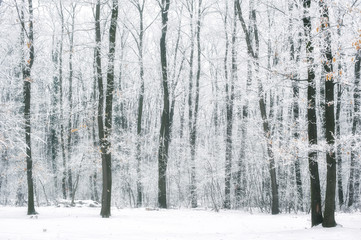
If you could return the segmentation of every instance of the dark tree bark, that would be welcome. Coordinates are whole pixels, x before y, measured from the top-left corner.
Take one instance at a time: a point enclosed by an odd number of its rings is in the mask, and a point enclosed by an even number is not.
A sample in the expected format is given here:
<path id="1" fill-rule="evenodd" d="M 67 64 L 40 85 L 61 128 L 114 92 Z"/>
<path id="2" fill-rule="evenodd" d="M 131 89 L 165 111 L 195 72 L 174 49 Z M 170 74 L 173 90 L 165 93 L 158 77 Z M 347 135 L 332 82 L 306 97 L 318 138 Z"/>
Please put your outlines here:
<path id="1" fill-rule="evenodd" d="M 104 88 L 102 75 L 101 58 L 100 49 L 101 51 L 100 12 L 100 0 L 98 0 L 96 6 L 95 26 L 96 34 L 96 63 L 99 95 L 98 110 L 98 130 L 102 160 L 102 178 L 103 182 L 102 195 L 102 206 L 100 215 L 104 218 L 109 218 L 111 214 L 111 209 L 110 211 L 111 203 L 112 180 L 111 167 L 111 143 L 110 139 L 112 128 L 112 108 L 113 102 L 114 80 L 114 68 L 115 48 L 117 24 L 118 12 L 118 0 L 113 0 L 110 28 L 109 31 L 109 48 L 108 59 L 107 78 L 106 97 L 104 94 Z M 105 115 L 104 112 L 104 97 L 105 97 Z"/>
<path id="2" fill-rule="evenodd" d="M 323 227 L 335 227 L 336 225 L 334 214 L 335 210 L 336 182 L 336 157 L 334 149 L 335 124 L 334 109 L 334 87 L 333 64 L 334 59 L 332 54 L 331 43 L 331 37 L 328 6 L 324 1 L 320 0 L 319 3 L 321 10 L 321 25 L 324 41 L 324 48 L 322 53 L 323 57 L 323 67 L 326 74 L 325 85 L 325 133 L 328 150 L 326 151 L 327 171 L 327 179 L 326 190 L 325 205 Z"/>
<path id="3" fill-rule="evenodd" d="M 162 35 L 160 41 L 160 52 L 161 60 L 162 76 L 163 98 L 163 109 L 161 119 L 161 123 L 159 140 L 158 157 L 158 203 L 160 208 L 167 208 L 167 185 L 166 187 L 167 174 L 168 154 L 170 138 L 170 108 L 169 93 L 168 72 L 167 55 L 166 40 L 168 25 L 168 15 L 170 4 L 170 0 L 162 0 L 160 5 L 161 9 L 162 25 Z"/>
<path id="4" fill-rule="evenodd" d="M 23 86 L 24 115 L 25 125 L 25 133 L 26 155 L 26 165 L 28 192 L 28 202 L 27 215 L 33 215 L 38 213 L 35 211 L 34 200 L 34 194 L 33 171 L 32 151 L 31 144 L 31 84 L 33 81 L 31 77 L 31 72 L 34 61 L 35 56 L 34 51 L 34 31 L 33 7 L 32 0 L 28 0 L 28 7 L 29 19 L 25 21 L 23 5 L 20 11 L 21 29 L 21 43 L 23 47 L 25 44 L 25 34 L 26 36 L 26 44 L 28 48 L 29 53 L 26 57 L 24 51 L 22 51 L 22 64 Z M 23 1 L 25 6 L 24 0 Z"/>
<path id="5" fill-rule="evenodd" d="M 51 158 L 51 164 L 54 181 L 54 185 L 55 197 L 57 194 L 58 187 L 57 180 L 58 182 L 57 175 L 58 166 L 57 168 L 58 145 L 59 147 L 58 132 L 56 126 L 58 122 L 58 116 L 57 112 L 59 96 L 59 87 L 58 66 L 58 62 L 59 54 L 57 44 L 55 47 L 55 43 L 53 40 L 53 45 L 52 60 L 54 68 L 53 78 L 53 82 L 51 102 L 50 128 Z"/>
<path id="6" fill-rule="evenodd" d="M 303 4 L 304 12 L 303 22 L 305 34 L 305 39 L 307 59 L 308 69 L 307 68 L 308 76 L 308 81 L 307 96 L 308 104 L 307 113 L 308 127 L 309 149 L 308 156 L 310 177 L 311 187 L 311 225 L 314 226 L 321 224 L 323 220 L 322 214 L 321 201 L 321 192 L 320 187 L 318 166 L 317 159 L 317 151 L 313 148 L 317 143 L 317 129 L 316 104 L 316 91 L 315 80 L 314 63 L 313 52 L 314 48 L 313 46 L 313 42 L 311 38 L 311 20 L 309 12 L 311 5 L 311 0 L 303 0 Z"/>
<path id="7" fill-rule="evenodd" d="M 352 134 L 354 139 L 352 140 L 351 161 L 350 168 L 350 172 L 348 188 L 348 207 L 351 207 L 355 202 L 357 188 L 355 187 L 357 186 L 356 182 L 359 181 L 357 177 L 358 173 L 357 173 L 359 165 L 357 162 L 357 158 L 358 152 L 356 148 L 355 150 L 356 141 L 355 137 L 358 132 L 358 130 L 360 123 L 360 108 L 361 104 L 360 95 L 360 78 L 361 52 L 359 49 L 356 54 L 355 65 L 355 82 L 353 98 L 354 98 L 354 108 L 353 117 Z"/>
<path id="8" fill-rule="evenodd" d="M 267 114 L 266 108 L 266 104 L 264 99 L 264 95 L 263 86 L 261 80 L 257 77 L 258 88 L 259 102 L 259 106 L 263 123 L 263 129 L 265 140 L 266 138 L 267 153 L 269 164 L 269 171 L 271 179 L 272 199 L 272 214 L 279 214 L 279 200 L 277 180 L 276 173 L 276 168 L 274 158 L 272 142 L 271 137 L 271 131 Z M 250 33 L 243 18 L 241 6 L 239 0 L 235 0 L 238 15 L 245 37 L 247 48 L 248 55 L 254 60 L 255 64 L 256 72 L 259 73 L 259 36 L 257 27 L 256 14 L 255 10 L 252 11 L 251 16 L 252 14 L 254 33 L 255 47 L 252 46 Z"/>

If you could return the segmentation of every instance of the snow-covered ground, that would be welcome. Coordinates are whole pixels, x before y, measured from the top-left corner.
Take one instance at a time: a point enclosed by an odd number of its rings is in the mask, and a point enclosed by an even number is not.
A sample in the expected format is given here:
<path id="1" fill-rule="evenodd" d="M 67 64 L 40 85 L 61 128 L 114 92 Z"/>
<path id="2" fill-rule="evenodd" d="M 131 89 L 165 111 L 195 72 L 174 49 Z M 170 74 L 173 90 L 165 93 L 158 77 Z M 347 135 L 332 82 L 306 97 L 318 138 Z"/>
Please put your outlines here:
<path id="1" fill-rule="evenodd" d="M 325 229 L 321 227 L 310 228 L 310 216 L 303 214 L 296 215 L 282 214 L 275 216 L 264 214 L 253 214 L 236 211 L 222 211 L 218 213 L 204 210 L 169 210 L 149 211 L 145 209 L 112 209 L 112 217 L 108 219 L 103 219 L 99 216 L 100 208 L 80 207 L 67 208 L 63 207 L 44 207 L 36 208 L 40 215 L 32 218 L 26 215 L 26 208 L 0 207 L 0 240 L 15 239 L 33 240 L 70 239 L 78 240 L 89 239 L 153 240 L 157 239 L 162 240 L 184 239 L 189 240 L 225 240 L 266 239 L 289 240 L 297 239 L 304 240 L 317 239 L 338 240 L 343 239 L 352 240 L 361 239 L 361 213 L 346 214 L 338 213 L 336 217 L 338 223 L 342 225 L 331 229 Z"/>

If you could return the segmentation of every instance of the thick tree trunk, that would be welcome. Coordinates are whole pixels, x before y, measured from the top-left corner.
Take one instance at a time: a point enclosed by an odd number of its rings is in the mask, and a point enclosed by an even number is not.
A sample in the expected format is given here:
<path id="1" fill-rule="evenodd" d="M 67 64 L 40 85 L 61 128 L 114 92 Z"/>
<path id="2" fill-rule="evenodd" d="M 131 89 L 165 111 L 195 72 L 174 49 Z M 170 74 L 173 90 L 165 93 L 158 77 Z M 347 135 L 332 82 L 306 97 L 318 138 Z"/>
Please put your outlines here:
<path id="1" fill-rule="evenodd" d="M 314 66 L 313 49 L 313 42 L 311 38 L 311 20 L 309 12 L 311 5 L 311 0 L 303 0 L 304 13 L 303 22 L 306 41 L 305 39 L 308 68 L 308 85 L 307 94 L 308 106 L 307 110 L 308 126 L 309 150 L 308 155 L 310 178 L 311 186 L 311 225 L 314 226 L 321 224 L 323 220 L 322 214 L 321 201 L 321 192 L 320 187 L 318 166 L 317 157 L 317 151 L 313 148 L 317 143 L 317 128 L 316 105 L 316 92 Z"/>
<path id="2" fill-rule="evenodd" d="M 334 88 L 333 65 L 333 61 L 335 60 L 332 55 L 331 42 L 331 37 L 329 17 L 328 6 L 324 1 L 320 0 L 319 2 L 321 10 L 321 18 L 322 20 L 321 25 L 324 41 L 324 45 L 325 49 L 323 51 L 323 67 L 326 74 L 325 85 L 325 131 L 326 141 L 328 146 L 328 150 L 326 151 L 327 171 L 327 181 L 326 188 L 325 207 L 324 214 L 323 227 L 335 227 L 336 225 L 334 214 L 335 212 L 336 180 L 336 157 L 334 148 L 335 138 L 335 128 L 334 105 Z"/>
<path id="3" fill-rule="evenodd" d="M 105 109 L 105 117 L 104 140 L 101 147 L 104 157 L 102 160 L 103 184 L 102 195 L 102 203 L 101 216 L 104 218 L 108 218 L 111 214 L 110 210 L 111 204 L 112 179 L 111 164 L 111 140 L 110 140 L 112 129 L 112 114 L 113 102 L 114 80 L 114 62 L 115 56 L 116 34 L 117 29 L 118 9 L 118 0 L 113 0 L 110 28 L 109 31 L 109 50 L 108 57 L 107 80 L 106 98 Z"/>
<path id="4" fill-rule="evenodd" d="M 161 5 L 162 27 L 162 35 L 160 41 L 160 49 L 161 61 L 162 75 L 163 97 L 163 109 L 161 119 L 161 123 L 159 140 L 158 159 L 158 204 L 160 208 L 167 208 L 167 173 L 168 155 L 170 136 L 170 108 L 169 93 L 168 74 L 167 53 L 166 44 L 166 40 L 168 25 L 168 13 L 170 5 L 170 0 L 162 0 Z"/>
<path id="5" fill-rule="evenodd" d="M 104 115 L 104 90 L 102 73 L 101 54 L 101 40 L 100 17 L 100 0 L 98 0 L 96 6 L 95 26 L 96 36 L 96 46 L 95 50 L 97 81 L 98 79 L 98 90 L 99 94 L 98 99 L 98 111 L 97 118 L 98 126 L 99 144 L 101 149 L 101 153 L 103 176 L 103 190 L 105 187 L 105 191 L 102 192 L 102 202 L 101 216 L 108 217 L 110 216 L 110 205 L 108 205 L 110 199 L 106 199 L 107 195 L 107 185 L 108 181 L 107 177 L 106 156 L 105 158 L 106 153 L 105 144 L 106 138 L 105 140 L 104 119 L 103 121 Z"/>
<path id="6" fill-rule="evenodd" d="M 26 165 L 28 192 L 28 202 L 27 215 L 33 215 L 38 213 L 35 211 L 34 200 L 33 168 L 32 154 L 31 139 L 31 84 L 33 81 L 31 78 L 31 71 L 34 61 L 34 48 L 33 15 L 33 9 L 32 0 L 28 0 L 28 4 L 29 20 L 25 22 L 24 11 L 23 7 L 21 10 L 21 41 L 22 47 L 25 43 L 25 31 L 27 32 L 27 44 L 29 51 L 29 56 L 25 56 L 25 52 L 22 52 L 22 63 L 23 85 L 24 116 L 25 124 L 25 133 L 26 155 Z M 26 26 L 28 26 L 28 30 L 26 31 Z"/>

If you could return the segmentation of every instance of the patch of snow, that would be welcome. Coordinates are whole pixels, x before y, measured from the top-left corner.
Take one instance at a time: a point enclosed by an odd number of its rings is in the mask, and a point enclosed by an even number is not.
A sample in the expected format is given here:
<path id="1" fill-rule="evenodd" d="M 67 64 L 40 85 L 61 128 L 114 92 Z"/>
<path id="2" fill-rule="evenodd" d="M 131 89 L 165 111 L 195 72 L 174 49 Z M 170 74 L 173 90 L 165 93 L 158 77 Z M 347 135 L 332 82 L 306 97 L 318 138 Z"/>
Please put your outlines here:
<path id="1" fill-rule="evenodd" d="M 110 240 L 114 239 L 131 240 L 164 240 L 168 239 L 173 240 L 183 239 L 188 240 L 226 240 L 263 239 L 294 240 L 317 239 L 338 240 L 342 239 L 353 240 L 360 239 L 361 233 L 361 213 L 338 213 L 335 218 L 340 225 L 334 228 L 310 227 L 310 216 L 303 214 L 296 215 L 288 214 L 282 214 L 274 216 L 265 214 L 252 214 L 239 211 L 222 211 L 218 212 L 183 209 L 171 210 L 155 209 L 151 212 L 148 208 L 132 209 L 112 209 L 112 217 L 107 220 L 100 217 L 100 207 L 87 207 L 90 203 L 83 202 L 79 204 L 85 207 L 41 207 L 36 209 L 39 213 L 36 218 L 30 218 L 26 214 L 26 208 L 0 207 L 0 240 L 49 240 L 53 239 L 70 240 L 90 240 L 95 239 Z"/>

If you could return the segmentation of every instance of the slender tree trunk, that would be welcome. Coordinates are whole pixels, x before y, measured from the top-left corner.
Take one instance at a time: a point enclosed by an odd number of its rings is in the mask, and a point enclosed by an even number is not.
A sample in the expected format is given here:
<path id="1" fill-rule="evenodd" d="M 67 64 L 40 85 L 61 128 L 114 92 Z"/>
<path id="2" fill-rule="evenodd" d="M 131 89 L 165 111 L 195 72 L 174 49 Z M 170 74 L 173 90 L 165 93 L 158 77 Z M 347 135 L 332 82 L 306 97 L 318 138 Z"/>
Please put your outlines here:
<path id="1" fill-rule="evenodd" d="M 139 38 L 138 43 L 139 59 L 140 77 L 141 83 L 139 95 L 138 99 L 138 107 L 137 130 L 137 144 L 136 148 L 137 166 L 137 207 L 141 207 L 143 202 L 142 197 L 143 193 L 141 164 L 142 160 L 141 145 L 142 147 L 142 126 L 143 106 L 145 89 L 144 76 L 144 70 L 143 49 L 144 27 L 143 17 L 144 5 L 145 1 L 143 1 L 142 6 L 138 1 L 137 7 L 139 14 L 140 21 Z"/>
<path id="2" fill-rule="evenodd" d="M 51 158 L 52 172 L 54 180 L 54 193 L 55 197 L 57 196 L 57 192 L 58 186 L 57 181 L 57 173 L 58 167 L 57 167 L 58 145 L 59 144 L 58 140 L 56 124 L 58 123 L 58 114 L 57 107 L 58 109 L 59 87 L 58 69 L 58 59 L 59 57 L 58 46 L 53 43 L 52 61 L 53 63 L 54 68 L 53 81 L 53 89 L 51 101 L 51 106 L 50 127 L 51 149 Z"/>
<path id="3" fill-rule="evenodd" d="M 321 201 L 321 192 L 320 187 L 318 166 L 317 157 L 317 152 L 314 148 L 315 145 L 317 145 L 317 129 L 316 104 L 316 92 L 315 79 L 313 51 L 314 50 L 313 43 L 311 37 L 311 20 L 309 12 L 311 5 L 311 0 L 303 0 L 304 13 L 303 22 L 305 34 L 305 39 L 308 69 L 308 85 L 307 94 L 308 106 L 307 110 L 308 126 L 309 150 L 308 155 L 310 178 L 311 186 L 311 225 L 314 226 L 321 224 L 323 220 L 322 214 Z"/>
<path id="4" fill-rule="evenodd" d="M 162 27 L 162 35 L 160 41 L 160 49 L 161 61 L 162 75 L 163 97 L 163 109 L 161 119 L 161 123 L 159 140 L 158 159 L 158 203 L 160 208 L 167 208 L 167 171 L 168 157 L 170 130 L 170 108 L 169 93 L 168 72 L 167 55 L 166 40 L 168 25 L 168 13 L 170 5 L 170 0 L 162 0 L 161 5 Z"/>
<path id="5" fill-rule="evenodd" d="M 61 37 L 59 49 L 59 95 L 60 101 L 59 105 L 60 109 L 60 120 L 61 118 L 60 127 L 60 137 L 61 153 L 63 169 L 62 174 L 62 188 L 63 198 L 65 199 L 67 198 L 66 177 L 67 173 L 66 172 L 67 166 L 66 162 L 64 133 L 64 125 L 63 121 L 64 117 L 63 96 L 63 53 L 64 31 L 64 18 L 62 1 L 60 1 L 59 4 L 59 13 L 61 20 Z"/>
<path id="6" fill-rule="evenodd" d="M 74 41 L 75 9 L 76 5 L 72 5 L 72 18 L 71 31 L 69 34 L 70 49 L 69 50 L 69 89 L 68 93 L 69 111 L 68 125 L 67 148 L 67 157 L 68 167 L 67 171 L 68 175 L 68 184 L 69 198 L 73 200 L 73 187 L 72 174 L 71 167 L 69 166 L 71 162 L 72 148 L 72 135 L 73 131 L 72 130 L 73 108 L 73 59 L 74 45 Z"/>
<path id="7" fill-rule="evenodd" d="M 298 155 L 299 150 L 297 146 L 295 146 L 294 151 L 294 157 L 295 155 L 294 163 L 295 177 L 296 181 L 297 195 L 297 203 L 296 209 L 303 211 L 303 194 L 302 183 L 300 163 L 299 153 Z M 299 88 L 297 80 L 292 82 L 293 98 L 293 118 L 294 126 L 295 130 L 294 131 L 293 136 L 297 143 L 299 139 L 299 117 L 300 113 L 298 99 L 299 101 Z M 295 47 L 295 43 L 291 34 L 290 34 L 289 38 L 290 50 L 290 60 L 296 67 L 299 63 L 299 55 L 301 44 L 299 45 L 298 52 L 296 58 Z M 289 17 L 290 30 L 292 34 L 294 26 L 292 17 L 293 13 L 294 4 L 292 0 L 289 0 L 289 12 L 290 18 Z M 296 69 L 295 76 L 293 76 L 297 79 L 299 75 Z"/>
<path id="8" fill-rule="evenodd" d="M 341 113 L 342 97 L 342 93 L 343 89 L 341 84 L 342 74 L 342 68 L 341 61 L 339 61 L 338 66 L 338 70 L 339 82 L 337 85 L 337 95 L 336 116 L 336 136 L 339 141 L 340 141 L 341 133 L 341 124 L 340 119 Z M 342 171 L 342 147 L 340 142 L 339 142 L 337 144 L 337 181 L 338 195 L 339 205 L 341 208 L 344 204 L 344 192 L 343 188 Z M 342 18 L 339 18 L 338 21 L 339 26 L 337 30 L 337 34 L 340 40 L 341 36 L 341 32 Z M 338 44 L 338 48 L 341 50 L 342 47 L 340 41 Z M 341 15 L 340 11 L 338 15 Z"/>
<path id="9" fill-rule="evenodd" d="M 276 173 L 274 157 L 271 136 L 271 130 L 269 125 L 269 121 L 267 115 L 266 106 L 264 98 L 264 94 L 263 87 L 261 80 L 258 75 L 259 71 L 259 38 L 257 26 L 256 13 L 254 9 L 251 14 L 252 15 L 254 31 L 255 44 L 255 48 L 253 47 L 250 39 L 251 37 L 250 33 L 243 18 L 241 6 L 239 0 L 235 0 L 236 5 L 239 19 L 245 36 L 247 47 L 248 54 L 250 55 L 255 62 L 255 67 L 257 79 L 258 86 L 259 104 L 261 115 L 263 122 L 263 126 L 264 136 L 266 140 L 267 152 L 268 159 L 269 165 L 269 170 L 271 179 L 272 199 L 272 214 L 279 214 L 279 201 L 277 180 Z"/>
<path id="10" fill-rule="evenodd" d="M 249 101 L 248 97 L 246 97 L 245 102 L 240 112 L 242 112 L 241 127 L 241 135 L 242 133 L 240 148 L 240 153 L 238 163 L 237 179 L 236 196 L 236 201 L 239 206 L 241 202 L 242 194 L 245 190 L 245 180 L 246 178 L 241 175 L 245 173 L 246 151 L 247 129 L 249 110 Z M 250 88 L 252 84 L 252 80 L 253 76 L 252 71 L 252 62 L 250 55 L 247 61 L 247 79 L 246 92 L 245 97 L 248 96 Z M 254 2 L 255 1 L 251 0 L 249 4 L 249 24 L 248 28 L 250 45 L 253 45 L 253 40 L 254 36 L 252 20 L 252 13 L 254 6 Z M 236 14 L 235 18 L 238 16 Z"/>
<path id="11" fill-rule="evenodd" d="M 194 40 L 193 20 L 194 8 L 194 4 L 193 0 L 191 2 L 190 10 L 191 19 L 191 50 L 190 65 L 189 88 L 189 96 L 188 100 L 189 106 L 189 120 L 190 136 L 189 136 L 191 155 L 191 181 L 190 185 L 191 197 L 191 202 L 192 208 L 196 208 L 198 204 L 197 195 L 196 172 L 195 160 L 196 156 L 197 125 L 198 118 L 199 100 L 199 86 L 201 67 L 201 52 L 200 39 L 201 17 L 201 8 L 202 0 L 198 0 L 198 12 L 196 26 L 196 30 L 197 54 L 197 70 L 196 77 L 195 96 L 194 103 L 193 100 L 193 72 Z"/>
<path id="12" fill-rule="evenodd" d="M 356 142 L 355 138 L 358 131 L 360 120 L 360 115 L 359 117 L 361 103 L 360 102 L 360 68 L 361 56 L 361 52 L 359 49 L 356 56 L 355 65 L 355 82 L 353 98 L 354 98 L 354 110 L 353 117 L 352 134 L 354 139 L 352 140 L 351 161 L 350 168 L 350 172 L 348 188 L 348 207 L 350 207 L 354 204 L 356 188 L 356 181 L 359 181 L 356 177 L 356 173 L 358 165 L 357 162 L 357 156 L 358 152 L 355 148 L 356 146 Z"/>
<path id="13" fill-rule="evenodd" d="M 226 138 L 225 171 L 225 187 L 224 208 L 229 209 L 231 208 L 231 200 L 230 196 L 231 190 L 231 180 L 232 146 L 232 137 L 231 139 L 232 131 L 232 117 L 233 119 L 232 113 L 233 107 L 230 91 L 230 86 L 228 72 L 228 63 L 229 47 L 228 26 L 228 1 L 226 0 L 226 8 L 224 20 L 224 25 L 226 45 L 225 48 L 224 66 L 224 70 L 226 85 L 225 90 L 226 88 Z"/>

